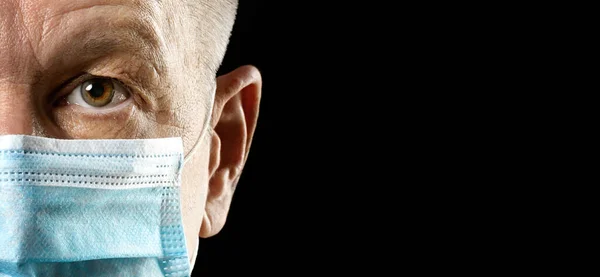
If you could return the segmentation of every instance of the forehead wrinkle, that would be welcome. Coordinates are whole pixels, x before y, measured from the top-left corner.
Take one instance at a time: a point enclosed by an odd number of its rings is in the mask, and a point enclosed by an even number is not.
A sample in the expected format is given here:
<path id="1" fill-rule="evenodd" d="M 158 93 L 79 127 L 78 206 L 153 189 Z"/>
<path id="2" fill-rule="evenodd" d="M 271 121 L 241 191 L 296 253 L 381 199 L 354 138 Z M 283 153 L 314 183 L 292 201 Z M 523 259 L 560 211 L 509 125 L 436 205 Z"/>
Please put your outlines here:
<path id="1" fill-rule="evenodd" d="M 100 12 L 94 9 L 109 9 L 115 5 L 102 5 L 81 9 L 63 14 L 63 18 L 51 28 L 45 29 L 40 43 L 41 49 L 45 49 L 45 56 L 55 60 L 68 53 L 74 57 L 106 55 L 116 51 L 125 52 L 130 52 L 143 57 L 154 66 L 157 72 L 165 72 L 166 66 L 163 57 L 165 49 L 164 41 L 161 30 L 155 22 L 153 15 L 148 14 L 148 9 L 133 10 L 128 8 L 125 10 L 121 9 L 116 12 L 111 13 L 107 10 Z"/>

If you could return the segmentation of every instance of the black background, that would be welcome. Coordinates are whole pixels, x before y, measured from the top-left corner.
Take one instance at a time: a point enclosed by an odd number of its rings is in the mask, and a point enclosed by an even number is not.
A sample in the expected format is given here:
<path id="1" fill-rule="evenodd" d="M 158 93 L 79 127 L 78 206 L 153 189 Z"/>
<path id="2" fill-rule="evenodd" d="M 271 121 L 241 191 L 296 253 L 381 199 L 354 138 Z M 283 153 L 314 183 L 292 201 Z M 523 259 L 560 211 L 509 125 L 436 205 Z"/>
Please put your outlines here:
<path id="1" fill-rule="evenodd" d="M 261 72 L 263 80 L 262 99 L 258 123 L 249 157 L 235 193 L 226 225 L 220 233 L 213 237 L 201 240 L 193 276 L 230 276 L 234 274 L 258 274 L 273 273 L 286 275 L 291 268 L 296 273 L 314 262 L 305 253 L 314 251 L 309 235 L 317 231 L 319 223 L 309 220 L 315 216 L 308 211 L 315 204 L 313 177 L 315 163 L 310 164 L 311 136 L 305 135 L 311 132 L 312 121 L 316 106 L 312 96 L 316 87 L 314 75 L 316 71 L 306 69 L 317 65 L 309 63 L 315 38 L 311 37 L 307 23 L 312 18 L 299 7 L 287 1 L 254 1 L 242 0 L 239 5 L 237 18 L 226 55 L 218 74 L 225 74 L 240 66 L 248 64 L 256 66 Z"/>
<path id="2" fill-rule="evenodd" d="M 360 161 L 365 143 L 356 137 L 364 133 L 368 124 L 365 114 L 366 101 L 372 91 L 359 84 L 368 79 L 369 68 L 356 65 L 366 59 L 357 48 L 358 43 L 365 40 L 366 29 L 352 26 L 352 21 L 361 24 L 366 18 L 361 13 L 349 12 L 349 5 L 329 5 L 290 1 L 257 1 L 241 0 L 227 53 L 218 74 L 224 74 L 249 63 L 259 68 L 263 81 L 261 105 L 258 123 L 249 157 L 236 190 L 225 227 L 220 233 L 213 237 L 201 240 L 193 276 L 229 276 L 241 274 L 269 274 L 284 276 L 299 274 L 312 275 L 316 272 L 337 274 L 350 270 L 355 274 L 358 263 L 352 262 L 362 251 L 357 251 L 355 233 L 365 238 L 375 222 L 358 215 L 365 209 L 364 198 L 354 195 L 369 193 L 356 185 L 371 184 L 376 174 L 370 174 L 366 179 L 358 176 L 363 172 L 372 172 L 353 164 L 372 163 L 369 159 Z M 355 40 L 345 41 L 349 32 Z M 353 17 L 350 21 L 339 19 L 343 16 Z M 358 229 L 354 225 L 365 226 Z"/>
<path id="3" fill-rule="evenodd" d="M 498 224 L 480 225 L 481 220 L 490 216 L 482 203 L 470 203 L 474 199 L 495 204 L 489 197 L 498 192 L 482 192 L 489 180 L 505 174 L 500 172 L 484 176 L 476 175 L 494 167 L 488 157 L 495 160 L 500 156 L 492 153 L 507 143 L 487 141 L 503 132 L 492 131 L 488 134 L 482 128 L 497 128 L 484 112 L 472 108 L 488 110 L 495 116 L 507 116 L 506 108 L 490 109 L 497 100 L 504 105 L 495 91 L 512 76 L 512 68 L 496 76 L 495 67 L 503 63 L 495 60 L 512 51 L 503 45 L 495 50 L 498 34 L 491 32 L 485 19 L 471 19 L 472 10 L 460 5 L 410 4 L 398 6 L 365 2 L 350 2 L 260 1 L 241 0 L 230 43 L 220 75 L 246 64 L 255 65 L 263 75 L 263 92 L 259 120 L 250 155 L 236 191 L 226 225 L 220 234 L 201 241 L 194 276 L 228 276 L 250 274 L 286 276 L 352 273 L 352 275 L 383 276 L 415 268 L 420 272 L 471 268 L 482 260 L 493 261 L 485 250 L 497 251 L 498 247 L 488 245 L 507 234 L 489 235 L 487 229 L 497 229 Z M 495 24 L 506 24 L 505 13 L 490 18 Z M 474 14 L 486 17 L 495 7 Z M 487 269 L 495 270 L 506 266 L 504 256 L 500 265 Z"/>

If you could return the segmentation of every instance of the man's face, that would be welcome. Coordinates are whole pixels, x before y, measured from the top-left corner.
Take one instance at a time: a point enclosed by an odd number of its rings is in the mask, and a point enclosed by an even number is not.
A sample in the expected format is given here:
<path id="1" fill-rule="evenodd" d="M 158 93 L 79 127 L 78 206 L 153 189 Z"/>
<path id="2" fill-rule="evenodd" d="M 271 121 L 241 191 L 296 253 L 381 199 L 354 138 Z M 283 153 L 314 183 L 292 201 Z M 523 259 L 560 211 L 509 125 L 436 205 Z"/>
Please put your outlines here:
<path id="1" fill-rule="evenodd" d="M 184 167 L 182 190 L 183 217 L 189 252 L 194 256 L 198 234 L 209 237 L 220 230 L 229 206 L 230 198 L 240 173 L 236 170 L 234 176 L 217 176 L 224 167 L 241 168 L 246 158 L 256 119 L 258 102 L 249 104 L 246 98 L 258 100 L 260 93 L 260 75 L 252 68 L 233 73 L 219 81 L 215 78 L 215 69 L 198 62 L 197 53 L 211 54 L 215 51 L 202 51 L 200 42 L 190 30 L 192 21 L 177 15 L 179 9 L 153 1 L 99 0 L 80 1 L 64 0 L 2 0 L 0 4 L 0 135 L 19 134 L 72 139 L 133 139 L 171 137 L 182 137 L 186 154 L 198 142 L 198 147 Z M 227 187 L 225 194 L 211 192 L 212 183 Z M 227 115 L 234 115 L 234 121 L 243 121 L 245 126 L 230 125 L 232 117 Z M 237 117 L 236 106 L 241 106 L 243 117 Z M 213 96 L 217 100 L 214 109 L 210 109 Z M 211 117 L 210 126 L 202 126 Z"/>

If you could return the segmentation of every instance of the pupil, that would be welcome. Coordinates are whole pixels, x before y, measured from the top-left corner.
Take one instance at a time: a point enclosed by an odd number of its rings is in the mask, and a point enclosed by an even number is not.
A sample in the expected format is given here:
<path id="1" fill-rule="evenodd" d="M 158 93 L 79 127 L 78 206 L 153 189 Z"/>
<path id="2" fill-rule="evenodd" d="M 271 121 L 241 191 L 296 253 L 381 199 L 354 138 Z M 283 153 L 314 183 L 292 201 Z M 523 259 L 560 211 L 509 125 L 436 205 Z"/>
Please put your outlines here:
<path id="1" fill-rule="evenodd" d="M 105 89 L 102 83 L 98 82 L 95 82 L 90 84 L 86 87 L 86 91 L 90 94 L 89 95 L 94 98 L 98 98 L 104 95 L 105 91 Z"/>

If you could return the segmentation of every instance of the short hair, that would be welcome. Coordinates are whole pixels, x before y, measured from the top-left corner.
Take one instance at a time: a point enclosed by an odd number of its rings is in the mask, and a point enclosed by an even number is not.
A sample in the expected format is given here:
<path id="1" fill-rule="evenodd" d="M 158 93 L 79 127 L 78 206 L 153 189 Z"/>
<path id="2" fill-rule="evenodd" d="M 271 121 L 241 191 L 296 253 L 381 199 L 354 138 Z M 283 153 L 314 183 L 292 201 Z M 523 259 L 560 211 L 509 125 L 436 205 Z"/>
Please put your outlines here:
<path id="1" fill-rule="evenodd" d="M 210 58 L 210 60 L 201 60 L 204 64 L 208 65 L 211 71 L 216 73 L 222 62 L 227 48 L 237 13 L 238 0 L 187 0 L 189 15 L 194 21 L 195 33 L 200 36 L 200 40 L 201 46 L 209 52 L 201 54 L 201 58 Z"/>
<path id="2" fill-rule="evenodd" d="M 205 66 L 208 70 L 215 75 L 222 62 L 227 48 L 237 13 L 238 0 L 163 0 L 159 2 L 163 8 L 166 18 L 166 22 L 169 26 L 170 30 L 183 31 L 183 34 L 177 32 L 177 39 L 185 38 L 185 41 L 180 42 L 185 50 L 190 54 L 184 62 L 187 66 L 194 67 Z M 176 39 L 175 37 L 167 37 L 167 39 L 172 41 Z"/>

